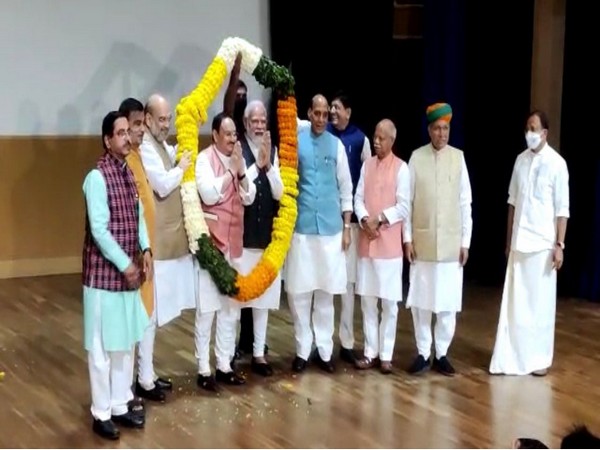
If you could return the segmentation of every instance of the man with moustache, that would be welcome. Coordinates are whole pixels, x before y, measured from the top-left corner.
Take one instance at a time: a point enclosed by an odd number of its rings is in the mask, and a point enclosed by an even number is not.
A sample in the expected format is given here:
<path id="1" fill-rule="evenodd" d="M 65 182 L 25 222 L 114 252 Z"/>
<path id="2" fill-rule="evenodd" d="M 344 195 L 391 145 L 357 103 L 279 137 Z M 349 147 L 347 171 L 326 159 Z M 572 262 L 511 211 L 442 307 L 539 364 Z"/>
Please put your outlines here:
<path id="1" fill-rule="evenodd" d="M 411 185 L 410 194 L 411 209 L 409 218 L 404 225 L 405 253 L 410 264 L 410 286 L 406 306 L 411 308 L 418 354 L 408 371 L 412 374 L 420 374 L 429 368 L 432 342 L 435 341 L 435 357 L 432 364 L 433 369 L 446 376 L 454 376 L 455 370 L 446 355 L 454 335 L 456 324 L 456 313 L 462 309 L 463 268 L 468 259 L 472 228 L 471 203 L 472 199 L 470 182 L 463 152 L 448 145 L 452 108 L 448 103 L 435 103 L 426 109 L 430 143 L 413 151 L 409 163 Z M 436 315 L 434 335 L 432 339 L 432 314 Z"/>
<path id="2" fill-rule="evenodd" d="M 83 186 L 86 208 L 86 220 L 82 267 L 84 332 L 84 346 L 87 351 L 92 401 L 93 431 L 104 438 L 115 440 L 121 436 L 115 424 L 130 428 L 143 428 L 145 423 L 145 413 L 131 409 L 128 404 L 134 398 L 131 389 L 134 345 L 141 340 L 149 320 L 140 295 L 140 285 L 144 279 L 152 279 L 152 255 L 143 214 L 144 210 L 138 196 L 133 176 L 126 163 L 125 159 L 130 150 L 129 126 L 127 116 L 114 110 L 106 115 L 102 124 L 102 140 L 105 153 L 85 178 Z"/>
<path id="3" fill-rule="evenodd" d="M 351 97 L 342 92 L 338 92 L 333 98 L 330 110 L 330 121 L 327 126 L 327 131 L 340 139 L 344 145 L 348 161 L 353 187 L 353 200 L 355 195 L 363 162 L 371 157 L 371 149 L 369 140 L 363 132 L 357 126 L 350 122 L 352 111 Z M 341 308 L 339 329 L 340 349 L 339 355 L 342 360 L 352 364 L 356 363 L 356 357 L 353 350 L 354 344 L 354 319 L 355 287 L 357 272 L 357 252 L 359 229 L 358 221 L 354 212 L 351 217 L 350 231 L 351 235 L 351 243 L 346 252 L 347 278 L 347 285 L 346 292 L 341 295 Z"/>
<path id="4" fill-rule="evenodd" d="M 146 176 L 141 157 L 140 146 L 142 142 L 144 131 L 144 106 L 140 101 L 134 98 L 126 98 L 120 105 L 119 112 L 125 114 L 128 120 L 130 132 L 131 149 L 125 158 L 128 166 L 133 175 L 139 197 L 144 209 L 144 218 L 151 248 L 155 240 L 155 207 L 153 193 Z M 140 289 L 141 296 L 148 316 L 152 317 L 154 309 L 154 283 L 152 278 L 145 278 L 142 283 Z M 165 395 L 161 389 L 156 388 L 146 392 L 141 391 L 149 400 L 164 401 Z M 140 355 L 146 356 L 148 352 L 140 351 L 138 342 L 138 367 L 146 367 L 144 359 Z M 141 340 L 148 346 L 150 342 L 153 326 L 146 327 L 145 338 Z M 135 362 L 132 357 L 132 364 Z"/>
<path id="5" fill-rule="evenodd" d="M 244 206 L 250 205 L 254 202 L 257 190 L 255 184 L 249 180 L 241 145 L 237 140 L 235 125 L 232 119 L 224 113 L 218 113 L 213 120 L 212 127 L 213 144 L 199 153 L 195 169 L 197 186 L 210 236 L 214 244 L 232 266 L 239 271 L 243 250 L 244 218 Z M 209 272 L 205 269 L 199 267 L 198 280 L 200 295 L 196 312 L 195 333 L 196 356 L 198 361 L 198 372 L 197 383 L 200 388 L 212 391 L 217 390 L 217 382 L 233 385 L 243 385 L 246 379 L 236 373 L 230 365 L 235 353 L 235 338 L 240 316 L 240 306 L 237 301 L 220 293 Z M 211 376 L 209 348 L 212 324 L 217 311 L 215 354 L 216 358 L 216 377 Z"/>
<path id="6" fill-rule="evenodd" d="M 285 286 L 294 323 L 296 344 L 296 355 L 291 368 L 298 373 L 306 369 L 313 342 L 313 328 L 317 349 L 313 357 L 321 369 L 330 373 L 335 371 L 332 359 L 334 324 L 334 310 L 333 295 L 346 293 L 347 278 L 345 253 L 351 244 L 350 221 L 352 210 L 352 183 L 346 154 L 342 141 L 326 130 L 330 106 L 323 95 L 315 95 L 312 100 L 308 113 L 311 128 L 301 127 L 298 132 L 298 216 L 285 267 Z"/>
<path id="7" fill-rule="evenodd" d="M 172 383 L 155 375 L 153 364 L 153 356 L 156 328 L 164 325 L 180 315 L 183 310 L 196 308 L 194 269 L 193 261 L 183 221 L 183 211 L 180 190 L 180 184 L 184 173 L 191 162 L 190 153 L 185 153 L 177 165 L 175 162 L 176 150 L 166 142 L 172 118 L 169 102 L 163 97 L 155 93 L 148 100 L 145 106 L 144 117 L 145 130 L 141 146 L 141 154 L 144 167 L 149 183 L 153 190 L 156 210 L 155 244 L 153 248 L 155 273 L 155 306 L 150 325 L 139 348 L 140 367 L 136 384 L 136 393 L 142 397 L 155 400 L 165 400 L 159 391 L 172 390 Z"/>
<path id="8" fill-rule="evenodd" d="M 271 143 L 270 134 L 267 130 L 267 113 L 264 104 L 257 99 L 249 103 L 244 112 L 245 132 L 240 140 L 244 159 L 248 168 L 247 173 L 250 182 L 255 183 L 257 192 L 255 200 L 251 205 L 245 206 L 244 221 L 244 248 L 240 263 L 241 273 L 248 274 L 258 262 L 271 241 L 273 222 L 278 210 L 280 200 L 283 194 L 283 182 L 280 174 L 277 150 Z M 251 309 L 253 320 L 253 356 L 250 369 L 263 376 L 270 376 L 274 371 L 265 359 L 266 335 L 269 309 L 279 309 L 281 286 L 280 274 L 262 296 L 242 305 L 242 311 Z"/>

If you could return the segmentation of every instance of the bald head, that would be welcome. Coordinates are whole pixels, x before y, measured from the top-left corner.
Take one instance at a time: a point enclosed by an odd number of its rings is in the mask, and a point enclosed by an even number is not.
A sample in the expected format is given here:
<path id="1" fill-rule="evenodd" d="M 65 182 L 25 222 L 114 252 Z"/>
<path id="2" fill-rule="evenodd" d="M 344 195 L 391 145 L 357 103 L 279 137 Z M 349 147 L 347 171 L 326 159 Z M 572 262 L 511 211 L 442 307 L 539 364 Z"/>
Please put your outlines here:
<path id="1" fill-rule="evenodd" d="M 329 116 L 329 107 L 327 99 L 321 94 L 317 94 L 312 98 L 311 107 L 309 108 L 308 115 L 311 125 L 312 132 L 317 135 L 322 134 L 326 129 L 327 124 Z"/>
<path id="2" fill-rule="evenodd" d="M 381 127 L 381 128 L 385 134 L 386 133 L 390 138 L 391 136 L 392 141 L 395 141 L 396 137 L 396 133 L 397 133 L 395 124 L 389 119 L 383 119 L 378 123 L 377 127 Z"/>
<path id="3" fill-rule="evenodd" d="M 382 159 L 392 153 L 392 149 L 396 138 L 396 128 L 393 122 L 388 119 L 383 119 L 377 124 L 374 136 L 374 148 L 378 158 Z"/>
<path id="4" fill-rule="evenodd" d="M 164 97 L 159 94 L 153 94 L 148 99 L 145 106 L 145 124 L 151 135 L 159 142 L 163 142 L 167 139 L 172 118 L 171 108 L 169 102 Z"/>

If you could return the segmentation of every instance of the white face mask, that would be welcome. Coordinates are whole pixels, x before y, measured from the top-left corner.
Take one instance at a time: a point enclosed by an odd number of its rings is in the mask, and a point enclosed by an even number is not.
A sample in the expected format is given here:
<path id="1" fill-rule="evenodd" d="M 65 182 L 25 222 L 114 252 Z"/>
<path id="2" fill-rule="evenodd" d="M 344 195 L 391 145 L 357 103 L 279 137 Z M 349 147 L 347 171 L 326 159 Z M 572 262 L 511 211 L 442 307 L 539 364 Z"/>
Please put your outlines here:
<path id="1" fill-rule="evenodd" d="M 525 137 L 528 147 L 528 148 L 533 150 L 537 149 L 540 144 L 542 140 L 541 133 L 537 133 L 532 131 L 527 131 Z"/>

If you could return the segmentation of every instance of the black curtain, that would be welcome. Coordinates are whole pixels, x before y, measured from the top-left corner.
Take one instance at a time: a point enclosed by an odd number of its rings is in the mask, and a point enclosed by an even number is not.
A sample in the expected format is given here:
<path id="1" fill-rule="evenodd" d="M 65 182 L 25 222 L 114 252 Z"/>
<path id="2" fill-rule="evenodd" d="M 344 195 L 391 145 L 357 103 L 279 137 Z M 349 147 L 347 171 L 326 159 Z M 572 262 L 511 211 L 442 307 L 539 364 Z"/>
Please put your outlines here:
<path id="1" fill-rule="evenodd" d="M 465 277 L 483 284 L 499 286 L 503 283 L 506 266 L 504 252 L 505 244 L 508 189 L 511 173 L 516 156 L 525 149 L 524 128 L 530 105 L 531 66 L 533 27 L 533 0 L 521 0 L 518 8 L 503 3 L 497 8 L 490 8 L 487 2 L 466 2 L 466 58 L 465 81 L 464 150 L 473 192 L 473 235 L 470 254 L 470 261 L 465 270 Z"/>
<path id="2" fill-rule="evenodd" d="M 306 119 L 311 99 L 318 92 L 330 99 L 339 89 L 347 92 L 353 100 L 352 121 L 371 138 L 376 124 L 382 117 L 389 117 L 394 111 L 394 102 L 390 97 L 395 75 L 391 70 L 393 47 L 392 35 L 393 27 L 393 1 L 389 0 L 373 2 L 360 6 L 339 0 L 324 1 L 309 0 L 302 2 L 302 8 L 293 8 L 293 21 L 290 17 L 290 5 L 286 2 L 270 0 L 271 57 L 279 64 L 290 67 L 296 83 L 295 90 L 300 118 Z"/>
<path id="3" fill-rule="evenodd" d="M 596 75 L 590 68 L 592 61 L 584 49 L 594 45 L 599 40 L 590 33 L 594 25 L 588 7 L 581 2 L 567 2 L 566 7 L 565 39 L 560 151 L 567 163 L 570 176 L 570 218 L 568 222 L 564 265 L 559 277 L 559 294 L 578 297 L 598 302 L 600 299 L 600 158 L 597 148 L 594 125 L 596 121 L 595 104 L 591 100 L 589 86 L 596 86 Z"/>

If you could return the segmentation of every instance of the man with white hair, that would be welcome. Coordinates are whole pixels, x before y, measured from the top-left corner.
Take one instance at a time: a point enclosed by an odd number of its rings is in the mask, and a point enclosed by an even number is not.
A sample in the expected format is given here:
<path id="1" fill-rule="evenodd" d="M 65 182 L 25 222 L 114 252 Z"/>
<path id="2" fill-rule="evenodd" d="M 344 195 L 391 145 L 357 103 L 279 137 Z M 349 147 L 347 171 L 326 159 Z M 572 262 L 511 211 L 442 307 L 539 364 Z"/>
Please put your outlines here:
<path id="1" fill-rule="evenodd" d="M 137 395 L 153 400 L 163 401 L 165 397 L 164 390 L 172 390 L 171 382 L 155 376 L 153 365 L 153 355 L 156 327 L 164 325 L 180 315 L 183 309 L 192 309 L 196 308 L 194 268 L 183 220 L 183 211 L 180 190 L 180 184 L 185 171 L 191 163 L 190 153 L 185 153 L 177 165 L 175 161 L 176 149 L 167 143 L 172 115 L 169 104 L 164 97 L 154 94 L 149 98 L 145 107 L 144 122 L 146 130 L 140 147 L 142 160 L 149 182 L 153 190 L 156 209 L 155 240 L 153 247 L 155 275 L 155 307 L 150 324 L 139 347 L 139 367 L 136 388 Z"/>
<path id="2" fill-rule="evenodd" d="M 300 373 L 306 369 L 314 340 L 317 348 L 312 357 L 321 369 L 330 373 L 336 371 L 332 360 L 334 325 L 334 294 L 345 294 L 347 285 L 346 252 L 351 244 L 350 221 L 353 210 L 352 199 L 352 182 L 346 152 L 342 141 L 327 131 L 329 105 L 324 95 L 314 95 L 308 113 L 311 127 L 300 127 L 298 133 L 298 215 L 284 272 L 286 290 L 295 328 L 296 356 L 292 364 L 293 371 Z"/>
<path id="3" fill-rule="evenodd" d="M 364 348 L 364 357 L 356 362 L 356 367 L 360 369 L 368 369 L 378 366 L 383 374 L 389 374 L 392 370 L 392 360 L 396 337 L 398 310 L 398 304 L 402 299 L 402 276 L 403 262 L 402 227 L 409 215 L 410 176 L 407 164 L 393 154 L 392 149 L 397 133 L 395 125 L 388 119 L 384 119 L 377 124 L 374 136 L 375 156 L 368 158 L 362 166 L 355 198 L 355 211 L 361 227 L 358 242 L 357 292 L 361 297 L 365 343 Z M 381 320 L 379 320 L 378 299 L 381 299 Z"/>
<path id="4" fill-rule="evenodd" d="M 241 273 L 248 274 L 258 262 L 271 240 L 273 220 L 277 213 L 280 200 L 283 194 L 283 184 L 280 173 L 276 147 L 272 145 L 269 131 L 267 131 L 267 114 L 265 106 L 260 100 L 253 100 L 246 106 L 244 113 L 244 123 L 246 132 L 240 139 L 244 159 L 246 163 L 248 180 L 256 185 L 256 197 L 253 203 L 245 206 L 244 216 L 243 253 L 240 264 Z M 253 325 L 253 356 L 251 366 L 252 371 L 263 376 L 270 376 L 274 372 L 265 359 L 265 345 L 269 309 L 279 309 L 281 286 L 280 274 L 262 296 L 245 304 L 240 304 L 242 308 L 252 308 Z"/>

